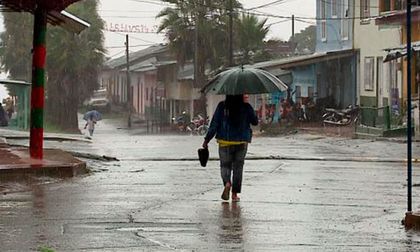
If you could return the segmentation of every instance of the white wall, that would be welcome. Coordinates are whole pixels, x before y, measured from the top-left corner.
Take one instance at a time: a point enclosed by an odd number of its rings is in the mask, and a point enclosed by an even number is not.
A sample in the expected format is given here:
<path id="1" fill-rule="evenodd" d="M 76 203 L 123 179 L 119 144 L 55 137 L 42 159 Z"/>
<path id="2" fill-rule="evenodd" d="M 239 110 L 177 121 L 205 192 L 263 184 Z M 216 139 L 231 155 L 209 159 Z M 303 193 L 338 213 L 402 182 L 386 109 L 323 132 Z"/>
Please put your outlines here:
<path id="1" fill-rule="evenodd" d="M 219 102 L 224 100 L 225 99 L 225 95 L 208 95 L 206 96 L 207 100 L 207 115 L 208 115 L 210 120 L 211 120 L 214 113 Z"/>
<path id="2" fill-rule="evenodd" d="M 395 26 L 381 27 L 375 24 L 375 20 L 363 21 L 356 18 L 354 21 L 354 49 L 359 49 L 360 52 L 358 66 L 358 76 L 357 80 L 358 92 L 359 96 L 369 96 L 373 97 L 376 96 L 377 68 L 377 60 L 379 56 L 385 58 L 387 52 L 383 49 L 399 46 L 401 43 L 401 31 L 399 26 Z M 365 84 L 364 80 L 365 72 L 364 61 L 366 57 L 375 57 L 374 66 L 374 81 L 373 90 L 369 91 L 365 90 Z M 385 63 L 383 66 L 382 86 L 382 90 L 383 97 L 390 97 L 389 89 L 385 82 L 387 80 L 386 71 L 387 67 Z M 380 5 L 378 0 L 371 0 L 370 3 L 371 7 L 370 16 L 375 16 L 379 15 L 379 9 L 376 7 Z M 358 17 L 360 16 L 360 1 L 356 1 L 354 14 Z"/>

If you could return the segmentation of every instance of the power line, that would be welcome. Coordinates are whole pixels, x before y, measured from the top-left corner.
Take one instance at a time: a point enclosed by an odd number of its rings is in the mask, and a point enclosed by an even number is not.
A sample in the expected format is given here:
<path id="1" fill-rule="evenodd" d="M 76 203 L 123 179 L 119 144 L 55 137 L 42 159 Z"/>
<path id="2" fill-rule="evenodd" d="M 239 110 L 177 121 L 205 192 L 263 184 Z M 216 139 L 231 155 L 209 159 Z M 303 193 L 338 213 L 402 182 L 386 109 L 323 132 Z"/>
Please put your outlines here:
<path id="1" fill-rule="evenodd" d="M 323 18 L 313 17 L 295 16 L 295 18 L 309 20 L 352 20 L 367 19 L 371 19 L 381 17 L 378 15 L 374 16 L 358 17 L 345 17 L 343 18 L 339 17 L 335 17 Z M 237 8 L 236 12 L 237 14 L 239 13 L 252 14 L 256 16 L 264 17 L 281 18 L 286 18 L 290 19 L 293 17 L 289 16 L 279 15 L 263 12 L 256 10 L 252 12 L 251 12 L 247 9 L 241 8 Z M 197 5 L 208 8 L 213 8 L 213 6 L 208 5 L 200 3 L 196 3 Z M 143 1 L 141 0 L 130 0 L 133 1 Z M 287 0 L 282 0 L 285 1 Z"/>
<path id="2" fill-rule="evenodd" d="M 113 15 L 111 16 L 100 16 L 103 18 L 128 18 L 132 19 L 130 18 L 145 19 L 156 19 L 156 16 L 125 16 L 119 15 L 121 16 Z"/>
<path id="3" fill-rule="evenodd" d="M 98 10 L 98 12 L 107 12 L 122 13 L 128 13 L 126 12 L 135 13 L 155 13 L 155 11 L 149 11 L 133 10 Z"/>
<path id="4" fill-rule="evenodd" d="M 294 20 L 302 23 L 304 23 L 312 25 L 317 25 L 315 24 L 317 23 L 304 20 L 294 18 L 296 19 Z"/>
<path id="5" fill-rule="evenodd" d="M 166 3 L 162 1 L 158 0 L 159 1 L 147 0 L 129 0 L 129 1 L 141 3 L 147 3 L 149 4 L 163 6 L 161 5 L 172 6 L 168 3 Z"/>
<path id="6" fill-rule="evenodd" d="M 286 19 L 284 20 L 277 21 L 266 25 L 268 26 L 268 27 L 282 23 L 291 21 L 289 20 L 291 19 Z"/>
<path id="7" fill-rule="evenodd" d="M 343 17 L 345 18 L 337 17 L 328 17 L 324 18 L 312 17 L 303 17 L 295 16 L 295 18 L 309 20 L 352 20 L 357 19 L 355 20 L 362 19 L 368 19 L 377 18 L 381 16 L 375 15 L 377 16 L 358 17 Z M 277 15 L 263 12 L 259 11 L 255 12 L 249 12 L 241 10 L 236 11 L 239 13 L 245 13 L 252 14 L 256 16 L 266 17 L 279 18 L 291 18 L 291 16 Z"/>
<path id="8" fill-rule="evenodd" d="M 157 44 L 155 43 L 152 43 L 148 44 L 141 44 L 133 45 L 129 45 L 130 48 L 134 48 L 138 47 L 149 46 Z M 126 48 L 126 46 L 108 46 L 104 48 L 111 49 Z"/>
<path id="9" fill-rule="evenodd" d="M 122 53 L 125 52 L 125 49 L 121 51 L 118 52 L 110 56 L 109 56 L 109 58 L 112 58 Z M 124 47 L 125 48 L 125 47 Z"/>
<path id="10" fill-rule="evenodd" d="M 264 17 L 279 18 L 286 18 L 291 19 L 291 16 L 279 15 L 263 12 L 256 10 L 257 8 L 261 8 L 269 6 L 274 4 L 283 3 L 289 0 L 276 0 L 276 1 L 247 9 L 243 8 L 239 8 L 235 11 L 238 13 L 252 14 L 256 16 Z M 356 19 L 371 19 L 381 17 L 377 15 L 376 16 L 356 17 L 347 17 L 343 18 L 337 17 L 324 18 L 310 17 L 296 16 L 294 17 L 300 19 L 313 20 L 333 20 Z M 128 0 L 131 1 L 141 3 L 146 3 L 158 5 L 162 6 L 162 4 L 173 7 L 174 6 L 170 4 L 159 0 Z M 131 16 L 125 15 L 123 16 L 103 16 L 106 17 L 111 17 L 132 18 L 153 18 L 151 17 L 145 17 Z M 195 4 L 208 8 L 212 8 L 215 6 L 212 6 L 200 3 Z M 332 4 L 330 1 L 326 0 L 320 0 L 327 4 Z M 147 11 L 139 11 L 133 10 L 132 12 L 141 12 L 152 13 Z M 371 8 L 380 8 L 377 6 L 368 6 Z M 113 11 L 111 10 L 100 10 L 103 11 Z M 344 5 L 339 3 L 335 3 L 338 5 Z M 358 5 L 352 4 L 353 7 Z M 255 10 L 252 12 L 248 11 L 250 10 Z M 116 9 L 115 12 L 119 12 Z"/>
<path id="11" fill-rule="evenodd" d="M 266 4 L 265 4 L 250 8 L 244 9 L 247 10 L 253 10 L 261 8 L 267 7 L 271 5 L 273 5 L 284 2 L 285 1 L 287 0 L 277 0 Z"/>
<path id="12" fill-rule="evenodd" d="M 129 39 L 130 38 L 141 41 L 147 43 L 151 43 L 156 44 L 156 42 L 150 41 L 135 37 L 131 35 L 129 35 Z M 112 32 L 114 33 L 125 37 L 126 35 L 126 34 L 116 31 L 110 31 L 108 32 Z"/>
<path id="13" fill-rule="evenodd" d="M 353 4 L 348 3 L 348 4 L 339 3 L 338 0 L 334 3 L 332 3 L 332 0 L 328 1 L 329 0 L 319 0 L 322 2 L 329 5 L 345 6 L 360 7 L 364 7 L 364 6 Z M 368 7 L 371 8 L 375 8 L 379 9 L 381 7 L 377 6 L 373 6 L 369 5 Z M 369 3 L 370 4 L 370 0 Z"/>

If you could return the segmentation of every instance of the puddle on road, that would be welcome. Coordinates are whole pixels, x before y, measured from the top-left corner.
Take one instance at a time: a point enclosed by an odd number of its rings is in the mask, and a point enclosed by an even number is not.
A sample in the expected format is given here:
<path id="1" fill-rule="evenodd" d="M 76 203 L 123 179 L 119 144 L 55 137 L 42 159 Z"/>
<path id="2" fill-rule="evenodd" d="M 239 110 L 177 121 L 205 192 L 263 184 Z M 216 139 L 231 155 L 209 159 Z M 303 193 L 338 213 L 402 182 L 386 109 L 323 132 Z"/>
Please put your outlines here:
<path id="1" fill-rule="evenodd" d="M 33 191 L 34 187 L 37 187 L 41 185 L 45 185 L 55 183 L 57 183 L 64 180 L 60 178 L 48 177 L 38 177 L 30 175 L 28 175 L 28 176 L 20 181 L 4 182 L 0 185 L 0 194 L 4 194 L 23 192 Z"/>

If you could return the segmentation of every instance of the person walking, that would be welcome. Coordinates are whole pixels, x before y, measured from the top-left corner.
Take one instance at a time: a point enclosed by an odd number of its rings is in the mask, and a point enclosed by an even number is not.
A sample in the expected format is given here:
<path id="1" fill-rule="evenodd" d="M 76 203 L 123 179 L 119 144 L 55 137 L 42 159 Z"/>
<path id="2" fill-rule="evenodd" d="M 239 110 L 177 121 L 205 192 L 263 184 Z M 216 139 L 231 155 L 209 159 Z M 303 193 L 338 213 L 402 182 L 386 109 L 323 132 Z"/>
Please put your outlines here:
<path id="1" fill-rule="evenodd" d="M 214 136 L 219 146 L 219 152 L 221 176 L 223 182 L 224 188 L 221 198 L 228 201 L 231 188 L 232 190 L 232 201 L 239 201 L 238 193 L 241 193 L 243 167 L 248 145 L 251 141 L 252 135 L 252 130 L 250 125 L 258 125 L 258 119 L 252 106 L 248 103 L 244 102 L 244 95 L 227 95 L 225 101 L 220 102 L 217 107 L 212 118 L 209 129 L 202 144 L 203 148 L 208 148 L 208 144 Z"/>
<path id="2" fill-rule="evenodd" d="M 93 134 L 95 127 L 96 122 L 95 118 L 91 117 L 89 117 L 84 127 L 85 130 L 87 128 L 89 132 L 90 137 L 94 136 L 93 135 Z"/>

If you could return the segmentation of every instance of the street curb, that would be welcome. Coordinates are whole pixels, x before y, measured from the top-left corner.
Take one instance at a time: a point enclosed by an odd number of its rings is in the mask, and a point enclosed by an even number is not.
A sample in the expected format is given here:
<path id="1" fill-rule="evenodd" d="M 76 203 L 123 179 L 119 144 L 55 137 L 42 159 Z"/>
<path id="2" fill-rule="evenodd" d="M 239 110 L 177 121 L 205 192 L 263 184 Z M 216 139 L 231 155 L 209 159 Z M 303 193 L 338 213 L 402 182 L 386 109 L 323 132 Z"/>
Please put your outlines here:
<path id="1" fill-rule="evenodd" d="M 247 160 L 279 160 L 302 161 L 325 161 L 348 162 L 364 162 L 387 163 L 403 163 L 407 162 L 407 159 L 388 159 L 369 157 L 344 158 L 335 158 L 329 157 L 331 158 L 319 157 L 305 157 L 271 156 L 252 156 L 244 158 Z M 137 159 L 122 159 L 119 161 L 160 161 L 164 162 L 175 161 L 199 161 L 198 158 L 141 158 Z M 219 158 L 209 158 L 209 161 L 219 161 Z M 420 163 L 420 159 L 413 159 L 412 162 L 415 163 Z"/>
<path id="2" fill-rule="evenodd" d="M 74 177 L 79 175 L 88 173 L 89 171 L 86 166 L 86 163 L 74 157 L 70 153 L 57 149 L 44 149 L 44 158 L 40 160 L 31 158 L 27 147 L 8 147 L 4 148 L 0 148 L 0 181 L 17 180 L 25 179 L 29 176 L 43 176 L 58 177 L 62 178 L 67 177 Z"/>
<path id="3" fill-rule="evenodd" d="M 79 139 L 67 137 L 48 136 L 46 136 L 45 135 L 44 140 L 51 141 L 57 141 L 62 142 L 66 141 L 73 142 L 83 142 L 90 143 L 93 141 L 86 139 Z M 2 137 L 6 139 L 19 140 L 24 140 L 29 139 L 29 136 L 17 136 L 3 135 Z"/>

